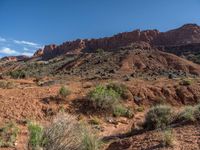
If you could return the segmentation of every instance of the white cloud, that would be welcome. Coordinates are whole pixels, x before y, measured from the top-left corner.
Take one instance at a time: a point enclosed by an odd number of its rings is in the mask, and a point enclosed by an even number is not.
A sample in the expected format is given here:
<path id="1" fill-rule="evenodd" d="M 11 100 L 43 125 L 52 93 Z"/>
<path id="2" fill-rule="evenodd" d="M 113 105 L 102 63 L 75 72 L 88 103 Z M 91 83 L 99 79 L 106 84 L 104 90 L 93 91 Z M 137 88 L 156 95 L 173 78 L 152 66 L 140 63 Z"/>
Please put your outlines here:
<path id="1" fill-rule="evenodd" d="M 6 39 L 1 37 L 0 38 L 0 42 L 6 42 Z"/>
<path id="2" fill-rule="evenodd" d="M 21 53 L 21 55 L 32 56 L 33 56 L 33 53 L 26 52 L 22 52 L 24 53 Z"/>
<path id="3" fill-rule="evenodd" d="M 13 55 L 20 54 L 18 52 L 7 47 L 2 47 L 4 48 L 0 49 L 0 53 L 8 55 Z"/>
<path id="4" fill-rule="evenodd" d="M 25 45 L 36 47 L 40 46 L 39 45 L 39 44 L 27 41 L 24 41 L 14 40 L 14 43 L 22 45 L 20 44 Z"/>
<path id="5" fill-rule="evenodd" d="M 25 47 L 22 49 L 25 51 L 29 51 L 29 49 Z"/>

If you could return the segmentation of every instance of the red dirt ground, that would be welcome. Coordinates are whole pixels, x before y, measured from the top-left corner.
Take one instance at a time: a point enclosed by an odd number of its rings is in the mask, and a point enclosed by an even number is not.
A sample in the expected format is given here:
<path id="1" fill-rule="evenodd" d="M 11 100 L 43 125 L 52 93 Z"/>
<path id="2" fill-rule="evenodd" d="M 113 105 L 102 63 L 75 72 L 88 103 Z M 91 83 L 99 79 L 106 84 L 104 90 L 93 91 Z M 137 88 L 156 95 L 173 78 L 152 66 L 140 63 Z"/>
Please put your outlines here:
<path id="1" fill-rule="evenodd" d="M 48 86 L 38 86 L 30 79 L 28 80 L 8 80 L 16 84 L 13 89 L 0 89 L 0 123 L 2 124 L 11 120 L 16 122 L 21 130 L 16 143 L 16 148 L 12 149 L 22 150 L 26 150 L 28 133 L 25 125 L 25 121 L 30 120 L 35 120 L 40 123 L 45 125 L 49 123 L 49 122 L 62 107 L 67 111 L 81 117 L 85 120 L 89 120 L 91 113 L 86 113 L 81 111 L 79 106 L 82 103 L 76 103 L 78 99 L 83 102 L 86 95 L 95 85 L 99 83 L 105 84 L 111 81 L 81 81 L 77 79 L 72 81 L 68 80 L 65 84 L 69 87 L 72 92 L 70 96 L 64 101 L 59 103 L 52 98 L 56 96 L 61 85 L 57 84 Z M 130 92 L 129 101 L 127 101 L 126 105 L 131 106 L 135 112 L 135 115 L 133 119 L 117 118 L 119 123 L 116 125 L 106 122 L 105 116 L 100 116 L 102 131 L 98 131 L 100 136 L 107 136 L 126 132 L 130 130 L 133 123 L 142 120 L 144 112 L 139 113 L 135 111 L 137 107 L 142 107 L 147 108 L 154 104 L 162 102 L 160 99 L 155 98 L 163 96 L 164 98 L 164 103 L 170 103 L 175 106 L 180 106 L 184 104 L 192 104 L 196 103 L 198 94 L 200 96 L 199 79 L 192 79 L 191 85 L 185 86 L 180 84 L 181 79 L 176 79 L 170 80 L 166 78 L 160 78 L 160 79 L 149 81 L 142 79 L 135 79 L 123 83 L 129 88 Z M 123 147 L 123 142 L 129 144 L 125 144 L 128 149 L 150 149 L 157 146 L 159 142 L 155 137 L 156 132 L 150 132 L 130 138 L 132 139 L 122 140 L 122 144 L 117 143 L 118 145 Z M 177 136 L 179 147 L 182 150 L 182 143 L 186 143 L 184 147 L 190 149 L 190 145 L 197 148 L 199 135 L 197 136 L 199 128 L 196 126 L 188 126 L 186 127 L 182 127 L 175 129 Z M 135 102 L 135 96 L 140 97 L 142 102 Z M 179 96 L 175 91 L 180 88 L 180 89 L 184 89 L 179 91 Z M 112 149 L 115 144 L 110 145 L 108 149 Z M 190 141 L 197 144 L 189 144 Z M 192 137 L 187 140 L 186 136 Z M 164 87 L 167 89 L 163 92 Z M 8 148 L 4 150 L 10 149 Z"/>

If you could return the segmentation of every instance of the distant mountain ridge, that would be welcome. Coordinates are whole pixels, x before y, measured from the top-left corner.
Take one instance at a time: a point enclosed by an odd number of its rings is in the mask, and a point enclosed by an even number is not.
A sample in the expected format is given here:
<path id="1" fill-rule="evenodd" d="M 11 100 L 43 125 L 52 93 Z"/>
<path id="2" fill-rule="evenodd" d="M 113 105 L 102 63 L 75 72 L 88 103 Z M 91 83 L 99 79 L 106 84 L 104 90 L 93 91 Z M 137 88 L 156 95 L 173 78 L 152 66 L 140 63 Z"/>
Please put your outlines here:
<path id="1" fill-rule="evenodd" d="M 80 39 L 73 41 L 67 41 L 60 45 L 56 45 L 54 44 L 45 46 L 44 49 L 40 49 L 33 55 L 36 57 L 40 56 L 44 59 L 50 59 L 60 55 L 67 54 L 78 54 L 82 52 L 93 52 L 97 50 L 98 49 L 103 49 L 107 51 L 111 51 L 119 48 L 125 46 L 132 44 L 130 43 L 141 42 L 145 42 L 150 44 L 151 46 L 156 47 L 162 47 L 177 46 L 189 44 L 194 43 L 200 43 L 200 27 L 196 24 L 186 24 L 181 27 L 176 29 L 165 32 L 161 32 L 157 30 L 146 30 L 142 31 L 138 30 L 135 30 L 131 32 L 126 32 L 120 33 L 111 37 L 107 37 L 98 39 L 86 39 L 80 40 Z"/>
<path id="2" fill-rule="evenodd" d="M 67 41 L 60 45 L 53 44 L 47 45 L 42 49 L 37 50 L 33 56 L 35 58 L 39 57 L 43 60 L 46 60 L 51 59 L 58 56 L 68 54 L 78 54 L 86 52 L 94 52 L 98 49 L 102 49 L 105 51 L 115 51 L 120 48 L 123 47 L 133 44 L 139 45 L 139 47 L 147 47 L 148 43 L 151 47 L 158 48 L 163 51 L 165 51 L 176 54 L 178 53 L 174 50 L 178 49 L 180 52 L 183 45 L 191 45 L 189 46 L 192 50 L 193 43 L 194 44 L 200 43 L 200 27 L 196 24 L 185 24 L 179 28 L 175 29 L 165 32 L 161 32 L 157 30 L 146 30 L 142 31 L 140 30 L 136 30 L 129 32 L 123 32 L 115 35 L 111 37 L 108 37 L 96 39 L 78 39 L 74 41 Z M 17 56 L 16 59 L 12 56 L 13 57 L 5 57 L 7 61 L 8 60 L 19 60 Z M 198 50 L 198 48 L 196 44 L 194 49 L 200 51 L 200 46 Z M 170 47 L 173 47 L 173 49 L 169 50 Z M 187 51 L 191 51 L 189 50 L 184 50 L 184 52 Z"/>
<path id="3" fill-rule="evenodd" d="M 195 24 L 188 24 L 179 28 L 165 32 L 160 32 L 157 30 L 147 30 L 143 31 L 137 30 L 129 32 L 120 33 L 111 37 L 96 39 L 87 39 L 71 41 L 66 42 L 60 45 L 56 45 L 54 44 L 45 46 L 44 49 L 40 49 L 29 59 L 21 57 L 12 58 L 5 57 L 0 69 L 4 74 L 10 71 L 16 70 L 20 71 L 21 70 L 26 71 L 27 75 L 30 76 L 64 74 L 86 77 L 90 76 L 91 79 L 96 78 L 107 78 L 123 76 L 127 75 L 132 76 L 143 74 L 152 76 L 157 75 L 167 76 L 171 74 L 178 76 L 195 75 L 200 76 L 200 50 L 200 27 Z M 6 63 L 10 61 L 16 61 L 13 63 Z M 196 62 L 194 64 L 190 61 Z M 173 52 L 174 54 L 168 54 Z"/>

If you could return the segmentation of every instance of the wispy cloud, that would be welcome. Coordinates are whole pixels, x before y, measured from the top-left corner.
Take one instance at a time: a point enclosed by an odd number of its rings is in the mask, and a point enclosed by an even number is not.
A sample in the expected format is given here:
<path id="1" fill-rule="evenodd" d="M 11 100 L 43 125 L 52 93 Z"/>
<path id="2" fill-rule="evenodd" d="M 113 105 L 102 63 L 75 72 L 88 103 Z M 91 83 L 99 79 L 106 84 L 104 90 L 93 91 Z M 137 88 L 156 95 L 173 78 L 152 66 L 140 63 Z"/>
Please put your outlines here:
<path id="1" fill-rule="evenodd" d="M 15 40 L 14 39 L 14 43 L 18 44 L 22 45 L 20 44 L 25 45 L 32 46 L 36 47 L 40 45 L 38 44 L 33 42 L 25 41 L 21 40 L 23 41 Z"/>
<path id="2" fill-rule="evenodd" d="M 9 55 L 13 55 L 20 54 L 18 52 L 7 47 L 2 47 L 4 48 L 0 49 L 0 53 L 3 54 Z"/>
<path id="3" fill-rule="evenodd" d="M 22 52 L 24 53 L 21 53 L 21 55 L 32 56 L 33 56 L 33 53 L 26 52 Z"/>
<path id="4" fill-rule="evenodd" d="M 0 38 L 0 42 L 6 42 L 6 39 L 1 37 Z"/>
<path id="5" fill-rule="evenodd" d="M 7 39 L 0 36 L 0 57 L 5 56 L 10 56 L 21 55 L 32 56 L 35 50 L 40 49 L 38 48 L 42 48 L 43 47 L 39 44 L 34 42 L 23 40 L 9 39 L 9 38 Z"/>
<path id="6" fill-rule="evenodd" d="M 29 51 L 29 49 L 25 47 L 22 49 L 25 51 Z"/>

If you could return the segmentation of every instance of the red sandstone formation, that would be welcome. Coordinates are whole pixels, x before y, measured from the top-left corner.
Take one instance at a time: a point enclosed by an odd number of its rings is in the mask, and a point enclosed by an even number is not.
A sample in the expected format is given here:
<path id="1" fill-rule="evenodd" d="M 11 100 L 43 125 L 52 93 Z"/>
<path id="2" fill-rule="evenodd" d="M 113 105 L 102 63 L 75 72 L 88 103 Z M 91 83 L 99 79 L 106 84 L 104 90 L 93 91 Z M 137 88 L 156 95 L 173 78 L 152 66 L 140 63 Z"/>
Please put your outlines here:
<path id="1" fill-rule="evenodd" d="M 30 57 L 23 55 L 19 55 L 21 56 L 9 56 L 1 58 L 0 60 L 5 61 L 21 61 L 26 60 Z"/>
<path id="2" fill-rule="evenodd" d="M 144 42 L 151 44 L 153 46 L 164 46 L 162 47 L 169 46 L 173 46 L 182 45 L 190 43 L 200 43 L 200 26 L 199 26 L 195 24 L 187 24 L 177 29 L 171 30 L 167 32 L 160 32 L 157 30 L 144 30 L 146 31 L 135 30 L 131 32 L 126 32 L 115 35 L 111 37 L 102 38 L 98 39 L 93 39 L 87 40 L 89 39 L 81 40 L 79 39 L 75 41 L 67 42 L 64 43 L 58 46 L 54 45 L 51 45 L 45 46 L 43 50 L 39 50 L 33 55 L 36 56 L 42 56 L 43 59 L 50 59 L 60 55 L 67 54 L 77 54 L 83 52 L 93 52 L 98 49 L 103 49 L 107 51 L 115 50 L 121 47 L 124 47 L 133 43 Z"/>

